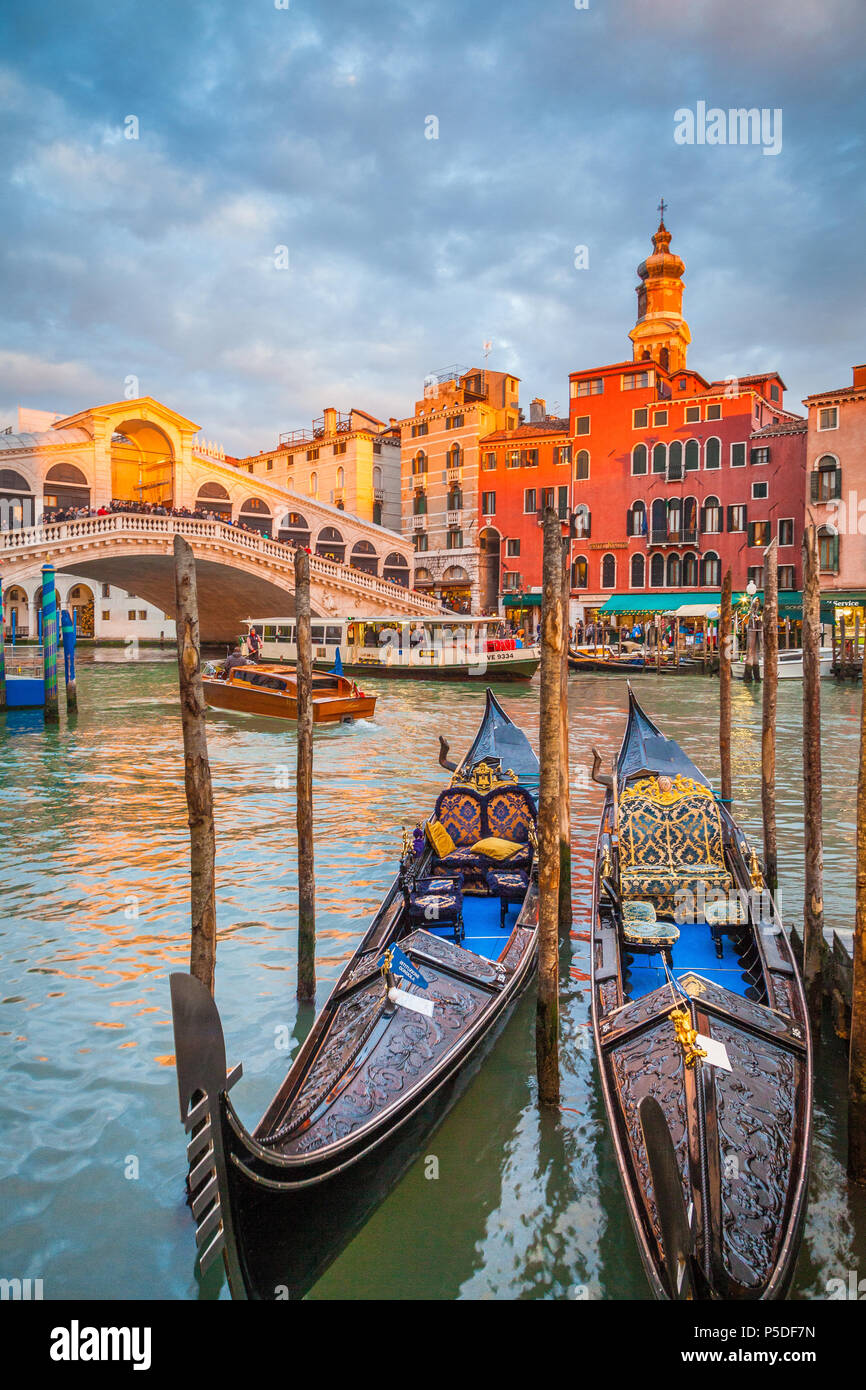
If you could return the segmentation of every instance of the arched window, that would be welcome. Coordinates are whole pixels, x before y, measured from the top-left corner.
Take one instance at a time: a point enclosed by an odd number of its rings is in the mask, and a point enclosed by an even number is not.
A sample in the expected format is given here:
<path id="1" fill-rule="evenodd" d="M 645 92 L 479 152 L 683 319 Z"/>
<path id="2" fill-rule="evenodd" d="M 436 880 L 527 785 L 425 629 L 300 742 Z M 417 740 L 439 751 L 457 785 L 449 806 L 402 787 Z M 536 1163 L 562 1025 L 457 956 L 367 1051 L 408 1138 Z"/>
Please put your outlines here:
<path id="1" fill-rule="evenodd" d="M 309 485 L 309 495 L 316 498 L 318 491 L 318 475 L 316 471 L 314 471 L 310 474 Z"/>
<path id="2" fill-rule="evenodd" d="M 684 543 L 695 543 L 697 536 L 697 499 L 693 496 L 688 496 L 683 500 L 682 513 L 682 534 Z"/>
<path id="3" fill-rule="evenodd" d="M 378 557 L 374 547 L 369 541 L 362 539 L 354 544 L 350 557 L 350 564 L 354 567 L 374 576 L 378 576 Z"/>
<path id="4" fill-rule="evenodd" d="M 310 529 L 307 520 L 301 513 L 292 511 L 285 515 L 279 525 L 276 538 L 287 545 L 306 547 L 310 544 Z"/>
<path id="5" fill-rule="evenodd" d="M 332 526 L 326 526 L 319 532 L 316 543 L 315 553 L 322 557 L 343 563 L 345 556 L 345 543 L 339 530 Z"/>
<path id="6" fill-rule="evenodd" d="M 373 469 L 373 485 L 374 491 L 382 490 L 382 470 L 380 465 L 375 465 Z"/>
<path id="7" fill-rule="evenodd" d="M 651 517 L 651 538 L 654 543 L 664 543 L 667 539 L 667 504 L 664 498 L 657 498 L 652 502 Z"/>
<path id="8" fill-rule="evenodd" d="M 458 468 L 461 464 L 461 452 L 459 444 L 455 443 L 447 454 L 447 468 Z"/>
<path id="9" fill-rule="evenodd" d="M 409 587 L 409 568 L 407 560 L 398 552 L 390 552 L 385 559 L 383 569 L 383 577 L 387 580 L 400 584 L 404 587 Z M 420 569 L 414 573 L 417 580 L 422 577 Z M 425 572 L 425 577 L 429 578 L 429 572 Z"/>
<path id="10" fill-rule="evenodd" d="M 572 589 L 586 589 L 588 585 L 588 562 L 586 557 L 581 555 L 575 558 L 572 567 Z"/>
<path id="11" fill-rule="evenodd" d="M 643 588 L 645 583 L 645 556 L 641 553 L 634 553 L 631 558 L 631 588 Z"/>
<path id="12" fill-rule="evenodd" d="M 701 587 L 717 587 L 720 583 L 720 564 L 719 557 L 715 552 L 709 551 L 701 559 Z"/>
<path id="13" fill-rule="evenodd" d="M 575 531 L 577 538 L 589 538 L 591 534 L 591 515 L 590 508 L 584 503 L 580 503 L 576 509 L 575 516 Z"/>
<path id="14" fill-rule="evenodd" d="M 673 553 L 667 557 L 666 576 L 667 587 L 679 587 L 681 580 L 681 563 L 680 558 L 677 554 Z"/>
<path id="15" fill-rule="evenodd" d="M 683 468 L 683 445 L 681 441 L 675 440 L 670 444 L 668 454 L 668 477 L 675 480 L 682 478 Z"/>
<path id="16" fill-rule="evenodd" d="M 682 568 L 682 583 L 684 587 L 697 587 L 698 583 L 698 565 L 697 556 L 693 553 L 688 553 L 683 557 Z"/>
<path id="17" fill-rule="evenodd" d="M 337 470 L 336 477 L 336 488 L 339 490 L 344 488 L 344 469 L 341 465 Z"/>
<path id="18" fill-rule="evenodd" d="M 413 475 L 420 474 L 426 474 L 427 470 L 427 460 L 426 455 L 423 450 L 419 450 L 412 461 L 412 471 Z"/>
<path id="19" fill-rule="evenodd" d="M 86 476 L 80 468 L 68 463 L 63 463 L 52 466 L 45 475 L 46 482 L 58 482 L 70 484 L 76 486 L 88 486 Z"/>
<path id="20" fill-rule="evenodd" d="M 719 534 L 722 530 L 722 510 L 718 497 L 711 495 L 706 498 L 701 511 L 701 529 L 704 534 Z"/>
<path id="21" fill-rule="evenodd" d="M 811 501 L 829 501 L 841 498 L 841 469 L 838 464 L 838 460 L 832 455 L 826 454 L 820 458 L 811 476 Z"/>
<path id="22" fill-rule="evenodd" d="M 819 567 L 822 572 L 839 573 L 839 536 L 834 527 L 826 525 L 819 528 L 818 533 Z"/>
<path id="23" fill-rule="evenodd" d="M 460 510 L 463 506 L 463 496 L 462 489 L 459 483 L 452 483 L 449 488 L 447 500 L 447 510 Z"/>
<path id="24" fill-rule="evenodd" d="M 664 587 L 665 571 L 665 563 L 663 553 L 657 552 L 652 555 L 650 563 L 650 586 L 653 588 L 659 588 Z"/>
<path id="25" fill-rule="evenodd" d="M 256 530 L 267 537 L 271 534 L 272 519 L 270 509 L 267 504 L 260 497 L 249 497 L 242 504 L 239 510 L 238 519 L 239 523 L 249 529 Z"/>
<path id="26" fill-rule="evenodd" d="M 719 469 L 721 465 L 721 443 L 718 437 L 711 437 L 706 441 L 705 448 L 705 470 L 711 470 Z"/>
<path id="27" fill-rule="evenodd" d="M 654 447 L 652 453 L 652 469 L 653 473 L 665 474 L 667 467 L 667 447 L 663 442 L 659 442 Z"/>
<path id="28" fill-rule="evenodd" d="M 614 554 L 610 553 L 606 553 L 603 557 L 601 571 L 601 587 L 604 589 L 614 589 L 616 585 L 616 558 Z"/>
<path id="29" fill-rule="evenodd" d="M 667 533 L 670 540 L 681 543 L 682 521 L 682 513 L 681 500 L 677 498 L 670 500 L 668 505 L 667 520 Z"/>
<path id="30" fill-rule="evenodd" d="M 77 466 L 67 463 L 53 465 L 46 473 L 43 491 L 43 506 L 49 509 L 58 508 L 90 508 L 90 490 L 85 473 Z M 24 489 L 30 491 L 25 482 Z"/>
<path id="31" fill-rule="evenodd" d="M 685 471 L 691 471 L 698 470 L 700 466 L 700 445 L 698 439 L 691 439 L 686 443 L 685 450 Z"/>
<path id="32" fill-rule="evenodd" d="M 627 535 L 632 536 L 640 536 L 646 534 L 646 510 L 645 503 L 641 500 L 636 500 L 627 512 Z"/>
<path id="33" fill-rule="evenodd" d="M 643 475 L 647 473 L 647 449 L 645 444 L 641 443 L 634 446 L 632 453 L 632 475 Z"/>
<path id="34" fill-rule="evenodd" d="M 578 452 L 575 461 L 575 470 L 574 475 L 576 480 L 588 479 L 590 475 L 590 456 L 588 451 L 584 449 Z"/>

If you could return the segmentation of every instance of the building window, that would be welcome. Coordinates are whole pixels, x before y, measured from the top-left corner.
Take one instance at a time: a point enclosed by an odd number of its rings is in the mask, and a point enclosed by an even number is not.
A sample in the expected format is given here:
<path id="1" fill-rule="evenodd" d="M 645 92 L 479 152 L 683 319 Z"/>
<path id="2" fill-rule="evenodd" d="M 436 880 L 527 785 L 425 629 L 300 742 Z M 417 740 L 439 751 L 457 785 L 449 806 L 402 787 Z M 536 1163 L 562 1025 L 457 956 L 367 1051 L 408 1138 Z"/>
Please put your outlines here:
<path id="1" fill-rule="evenodd" d="M 577 589 L 585 589 L 588 585 L 588 562 L 586 556 L 579 556 L 575 558 L 572 567 L 572 588 Z"/>
<path id="2" fill-rule="evenodd" d="M 706 499 L 702 509 L 701 520 L 701 531 L 705 534 L 718 534 L 722 532 L 722 510 L 717 497 L 711 496 Z"/>
<path id="3" fill-rule="evenodd" d="M 334 455 L 342 455 L 346 454 L 347 446 L 345 441 L 341 441 L 333 446 Z M 268 466 L 270 467 L 270 461 Z"/>
<path id="4" fill-rule="evenodd" d="M 838 407 L 833 406 L 819 409 L 818 416 L 818 427 L 819 431 L 838 429 Z"/>
<path id="5" fill-rule="evenodd" d="M 538 467 L 538 449 L 527 449 L 520 451 L 520 458 L 521 466 L 526 467 Z"/>
<path id="6" fill-rule="evenodd" d="M 308 462 L 316 460 L 319 458 L 319 448 L 314 448 L 306 451 L 306 458 Z M 251 467 L 250 471 L 252 471 Z"/>
<path id="7" fill-rule="evenodd" d="M 668 587 L 679 587 L 681 580 L 681 563 L 680 558 L 677 554 L 673 553 L 667 557 L 667 566 L 666 581 Z"/>
<path id="8" fill-rule="evenodd" d="M 534 488 L 524 490 L 524 514 L 529 514 L 537 511 L 536 498 L 536 490 Z"/>
<path id="9" fill-rule="evenodd" d="M 446 430 L 451 430 L 461 428 L 464 426 L 465 419 L 464 415 L 461 413 L 446 418 L 445 426 Z"/>
<path id="10" fill-rule="evenodd" d="M 751 465 L 765 465 L 769 463 L 770 457 L 770 449 L 766 446 L 752 447 L 751 454 Z"/>
<path id="11" fill-rule="evenodd" d="M 421 489 L 416 489 L 413 498 L 413 515 L 427 515 L 427 500 L 426 493 Z"/>
<path id="12" fill-rule="evenodd" d="M 495 452 L 487 452 L 484 456 L 484 467 L 485 471 L 492 471 L 496 469 L 497 463 Z"/>
<path id="13" fill-rule="evenodd" d="M 685 408 L 685 423 L 695 423 L 700 421 L 701 418 L 700 405 L 692 405 Z"/>
<path id="14" fill-rule="evenodd" d="M 607 553 L 603 556 L 601 570 L 601 588 L 611 590 L 616 587 L 616 557 L 611 553 Z"/>
<path id="15" fill-rule="evenodd" d="M 414 549 L 416 553 L 421 552 L 426 552 L 429 547 L 429 538 L 426 532 L 416 532 L 413 537 Z"/>
<path id="16" fill-rule="evenodd" d="M 101 614 L 101 618 L 103 622 L 109 622 L 111 619 L 111 615 L 110 610 L 102 610 Z"/>
<path id="17" fill-rule="evenodd" d="M 641 443 L 636 445 L 632 452 L 632 475 L 643 475 L 647 473 L 647 448 L 645 444 Z"/>
<path id="18" fill-rule="evenodd" d="M 829 501 L 841 498 L 841 483 L 842 471 L 835 457 L 828 455 L 824 455 L 819 459 L 816 469 L 812 472 L 810 480 L 812 501 Z"/>
<path id="19" fill-rule="evenodd" d="M 559 485 L 558 490 L 557 512 L 560 520 L 565 522 L 568 518 L 568 512 L 569 490 L 567 485 Z"/>
<path id="20" fill-rule="evenodd" d="M 427 459 L 424 451 L 419 451 L 412 460 L 412 475 L 422 474 L 427 472 Z"/>
<path id="21" fill-rule="evenodd" d="M 575 383 L 576 387 L 572 394 L 577 397 L 583 397 L 603 393 L 604 382 L 602 378 L 594 378 Z"/>
<path id="22" fill-rule="evenodd" d="M 691 439 L 686 443 L 685 450 L 685 471 L 695 471 L 699 470 L 700 464 L 700 445 L 698 439 Z"/>
<path id="23" fill-rule="evenodd" d="M 110 583 L 103 582 L 101 586 L 101 596 L 104 598 L 110 598 L 111 592 L 111 587 Z"/>
<path id="24" fill-rule="evenodd" d="M 632 588 L 643 588 L 645 583 L 645 556 L 641 553 L 634 553 L 631 558 L 630 581 Z"/>
<path id="25" fill-rule="evenodd" d="M 716 437 L 711 437 L 706 441 L 705 448 L 705 470 L 712 470 L 719 469 L 721 465 L 721 445 L 720 440 Z"/>
<path id="26" fill-rule="evenodd" d="M 824 526 L 819 529 L 818 535 L 819 557 L 819 567 L 821 571 L 835 573 L 839 572 L 839 536 L 830 527 Z"/>
<path id="27" fill-rule="evenodd" d="M 412 425 L 411 430 L 411 438 L 427 435 L 429 431 L 429 423 L 425 421 Z"/>
<path id="28" fill-rule="evenodd" d="M 664 588 L 665 570 L 664 556 L 659 552 L 655 552 L 651 558 L 650 563 L 650 587 L 655 588 Z"/>
<path id="29" fill-rule="evenodd" d="M 584 480 L 589 478 L 590 474 L 590 456 L 588 451 L 584 450 L 579 450 L 575 462 L 575 471 L 574 475 L 576 480 Z"/>
<path id="30" fill-rule="evenodd" d="M 794 519 L 781 519 L 778 523 L 778 543 L 780 547 L 792 546 L 794 543 Z"/>
<path id="31" fill-rule="evenodd" d="M 507 591 L 515 591 L 520 589 L 522 584 L 522 578 L 520 572 L 512 571 L 504 571 L 503 576 L 503 588 Z"/>
<path id="32" fill-rule="evenodd" d="M 707 404 L 706 415 L 706 420 L 719 420 L 722 416 L 722 408 L 720 403 Z"/>
<path id="33" fill-rule="evenodd" d="M 506 556 L 511 557 L 516 557 L 520 555 L 521 547 L 521 543 L 520 538 L 508 538 L 506 541 Z"/>
<path id="34" fill-rule="evenodd" d="M 732 468 L 744 467 L 746 463 L 746 444 L 741 442 L 731 444 L 731 449 L 730 464 Z"/>
<path id="35" fill-rule="evenodd" d="M 485 516 L 491 516 L 495 515 L 496 509 L 496 493 L 492 491 L 482 493 L 482 511 Z"/>
<path id="36" fill-rule="evenodd" d="M 634 502 L 627 512 L 627 534 L 631 537 L 645 535 L 647 530 L 646 519 L 646 507 L 642 499 Z"/>
<path id="37" fill-rule="evenodd" d="M 768 484 L 765 480 L 761 482 L 756 482 L 752 484 L 752 500 L 766 500 L 768 497 Z"/>
<path id="38" fill-rule="evenodd" d="M 653 427 L 668 425 L 668 409 L 653 411 Z"/>
<path id="39" fill-rule="evenodd" d="M 622 390 L 628 390 L 646 388 L 652 384 L 651 373 L 647 371 L 636 373 L 622 375 Z"/>
<path id="40" fill-rule="evenodd" d="M 633 410 L 633 428 L 638 429 L 642 429 L 648 427 L 648 420 L 649 412 L 647 407 Z"/>
<path id="41" fill-rule="evenodd" d="M 575 427 L 575 433 L 579 436 L 590 434 L 590 417 L 588 416 L 581 416 L 576 418 Z"/>
<path id="42" fill-rule="evenodd" d="M 758 566 L 750 566 L 747 570 L 747 583 L 753 583 L 757 589 L 763 589 L 764 583 L 764 568 L 762 564 Z"/>
<path id="43" fill-rule="evenodd" d="M 591 512 L 589 507 L 584 503 L 580 503 L 575 510 L 575 518 L 574 523 L 576 536 L 580 538 L 589 538 L 591 534 Z"/>
<path id="44" fill-rule="evenodd" d="M 682 567 L 682 583 L 684 587 L 697 587 L 699 575 L 698 557 L 693 553 L 689 553 L 683 556 Z"/>
<path id="45" fill-rule="evenodd" d="M 795 566 L 791 565 L 783 565 L 778 567 L 778 586 L 780 590 L 794 590 L 796 586 L 796 577 Z"/>
<path id="46" fill-rule="evenodd" d="M 134 622 L 136 619 L 136 610 L 128 610 L 128 620 Z"/>
<path id="47" fill-rule="evenodd" d="M 570 465 L 572 458 L 572 450 L 570 444 L 565 446 L 557 446 L 554 450 L 554 463 L 557 465 Z"/>
<path id="48" fill-rule="evenodd" d="M 543 511 L 549 508 L 554 508 L 555 504 L 555 489 L 551 487 L 546 487 L 541 490 L 541 510 Z"/>
<path id="49" fill-rule="evenodd" d="M 762 520 L 750 522 L 748 528 L 748 542 L 749 546 L 766 548 L 769 544 L 770 538 L 770 521 Z"/>
<path id="50" fill-rule="evenodd" d="M 728 507 L 727 512 L 727 524 L 729 532 L 742 532 L 746 530 L 747 522 L 747 508 L 745 504 L 736 504 Z"/>
<path id="51" fill-rule="evenodd" d="M 318 488 L 318 476 L 315 471 L 310 475 L 309 486 L 309 495 L 314 497 L 317 496 Z"/>
<path id="52" fill-rule="evenodd" d="M 453 484 L 448 490 L 447 499 L 447 511 L 461 510 L 463 506 L 463 496 L 461 487 L 457 484 Z"/>
<path id="53" fill-rule="evenodd" d="M 655 474 L 664 474 L 667 470 L 667 449 L 664 443 L 659 442 L 654 447 L 652 453 L 652 472 Z"/>
<path id="54" fill-rule="evenodd" d="M 138 610 L 138 619 L 141 621 L 146 621 L 147 617 L 147 610 Z"/>
<path id="55" fill-rule="evenodd" d="M 446 455 L 446 464 L 449 469 L 455 469 L 461 467 L 462 461 L 460 446 L 455 443 Z"/>
<path id="56" fill-rule="evenodd" d="M 461 529 L 454 528 L 449 530 L 447 534 L 447 549 L 454 550 L 463 548 L 463 534 Z"/>
<path id="57" fill-rule="evenodd" d="M 701 558 L 701 587 L 717 587 L 720 583 L 720 563 L 719 556 L 714 552 L 708 552 Z"/>
<path id="58" fill-rule="evenodd" d="M 670 481 L 677 481 L 681 479 L 683 475 L 683 445 L 681 441 L 675 440 L 670 444 L 668 452 L 668 459 L 667 476 Z"/>

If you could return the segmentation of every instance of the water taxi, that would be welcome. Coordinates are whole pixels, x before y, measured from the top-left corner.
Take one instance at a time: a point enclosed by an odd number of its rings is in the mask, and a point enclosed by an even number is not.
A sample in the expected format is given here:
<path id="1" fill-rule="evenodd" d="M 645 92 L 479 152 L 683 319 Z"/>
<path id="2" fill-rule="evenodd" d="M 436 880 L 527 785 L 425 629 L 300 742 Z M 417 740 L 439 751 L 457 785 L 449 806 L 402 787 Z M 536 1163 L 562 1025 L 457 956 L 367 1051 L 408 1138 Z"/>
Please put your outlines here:
<path id="1" fill-rule="evenodd" d="M 293 720 L 297 718 L 296 672 L 295 667 L 249 664 L 234 666 L 224 678 L 213 667 L 203 670 L 203 685 L 206 702 L 213 708 L 263 716 Z M 362 693 L 353 681 L 336 674 L 314 672 L 312 686 L 313 724 L 344 722 L 373 716 L 377 697 Z"/>
<path id="2" fill-rule="evenodd" d="M 313 661 L 316 668 L 333 668 L 338 656 L 343 671 L 356 674 L 443 679 L 530 680 L 541 662 L 538 646 L 524 646 L 519 639 L 506 634 L 502 621 L 496 618 L 450 614 L 434 618 L 397 617 L 318 620 L 312 622 Z M 294 617 L 246 619 L 247 628 L 256 632 L 261 644 L 257 659 L 265 661 L 297 661 Z"/>

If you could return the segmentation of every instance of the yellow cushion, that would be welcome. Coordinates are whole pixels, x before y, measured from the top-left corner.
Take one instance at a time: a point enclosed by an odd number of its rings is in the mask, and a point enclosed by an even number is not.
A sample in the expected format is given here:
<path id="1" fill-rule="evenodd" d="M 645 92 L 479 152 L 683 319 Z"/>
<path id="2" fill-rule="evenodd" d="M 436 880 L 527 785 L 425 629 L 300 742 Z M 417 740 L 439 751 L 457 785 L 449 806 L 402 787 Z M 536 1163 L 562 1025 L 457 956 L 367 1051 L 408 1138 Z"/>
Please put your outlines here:
<path id="1" fill-rule="evenodd" d="M 489 837 L 475 843 L 472 847 L 472 852 L 497 860 L 506 860 L 524 847 L 519 844 L 499 837 Z"/>
<path id="2" fill-rule="evenodd" d="M 451 836 L 442 824 L 435 820 L 430 820 L 425 825 L 425 831 L 438 857 L 444 858 L 455 850 L 455 843 Z"/>

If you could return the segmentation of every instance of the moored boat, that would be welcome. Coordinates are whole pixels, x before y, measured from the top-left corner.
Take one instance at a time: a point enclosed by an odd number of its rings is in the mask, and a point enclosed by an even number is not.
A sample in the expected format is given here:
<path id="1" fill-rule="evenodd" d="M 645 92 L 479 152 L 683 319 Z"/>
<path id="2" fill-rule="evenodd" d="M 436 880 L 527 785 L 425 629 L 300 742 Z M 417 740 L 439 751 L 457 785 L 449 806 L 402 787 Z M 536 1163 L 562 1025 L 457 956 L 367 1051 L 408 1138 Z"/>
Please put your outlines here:
<path id="1" fill-rule="evenodd" d="M 435 618 L 392 617 L 315 620 L 311 623 L 314 665 L 331 669 L 339 657 L 340 669 L 355 675 L 430 679 L 483 680 L 530 680 L 541 662 L 538 646 L 525 646 L 515 637 L 507 634 L 501 619 L 443 613 Z M 295 620 L 290 617 L 245 620 L 247 628 L 254 629 L 260 641 L 260 660 L 294 662 L 297 658 Z"/>
<path id="2" fill-rule="evenodd" d="M 806 1208 L 812 1105 L 812 1051 L 803 992 L 794 955 L 752 848 L 695 764 L 643 714 L 630 688 L 627 729 L 611 777 L 593 776 L 607 787 L 596 852 L 592 939 L 592 1018 L 605 1106 L 626 1199 L 649 1284 L 659 1299 L 776 1299 L 785 1296 L 793 1276 Z"/>
<path id="3" fill-rule="evenodd" d="M 190 1191 L 202 1272 L 222 1256 L 234 1297 L 263 1299 L 300 1298 L 358 1230 L 410 1163 L 472 1078 L 532 977 L 536 966 L 538 901 L 534 867 L 538 763 L 531 747 L 488 690 L 485 714 L 473 744 L 458 768 L 447 762 L 445 741 L 439 761 L 455 775 L 439 796 L 427 830 L 406 841 L 396 877 L 260 1122 L 252 1133 L 243 1125 L 228 1095 L 242 1068 L 228 1073 L 220 1015 L 207 989 L 189 974 L 172 974 L 171 987 L 181 1118 L 189 1132 Z"/>
<path id="4" fill-rule="evenodd" d="M 248 714 L 291 720 L 297 720 L 297 668 L 284 666 L 267 666 L 249 662 L 243 665 L 234 665 L 225 678 L 215 672 L 203 674 L 203 688 L 207 704 L 213 708 Z M 312 704 L 314 724 L 343 722 L 373 717 L 377 697 L 361 692 L 355 683 L 340 675 L 315 671 L 312 678 Z"/>
<path id="5" fill-rule="evenodd" d="M 803 679 L 803 649 L 779 649 L 777 667 L 779 679 Z M 822 678 L 832 675 L 833 652 L 831 647 L 820 647 L 819 652 L 819 673 Z M 732 661 L 731 666 L 732 676 L 736 679 L 744 679 L 745 661 L 742 657 Z M 763 680 L 764 660 L 762 655 L 759 659 L 759 672 Z"/>
<path id="6" fill-rule="evenodd" d="M 638 651 L 620 654 L 613 648 L 605 644 L 583 644 L 568 646 L 568 665 L 570 670 L 577 671 L 613 673 L 644 670 L 644 656 Z"/>

